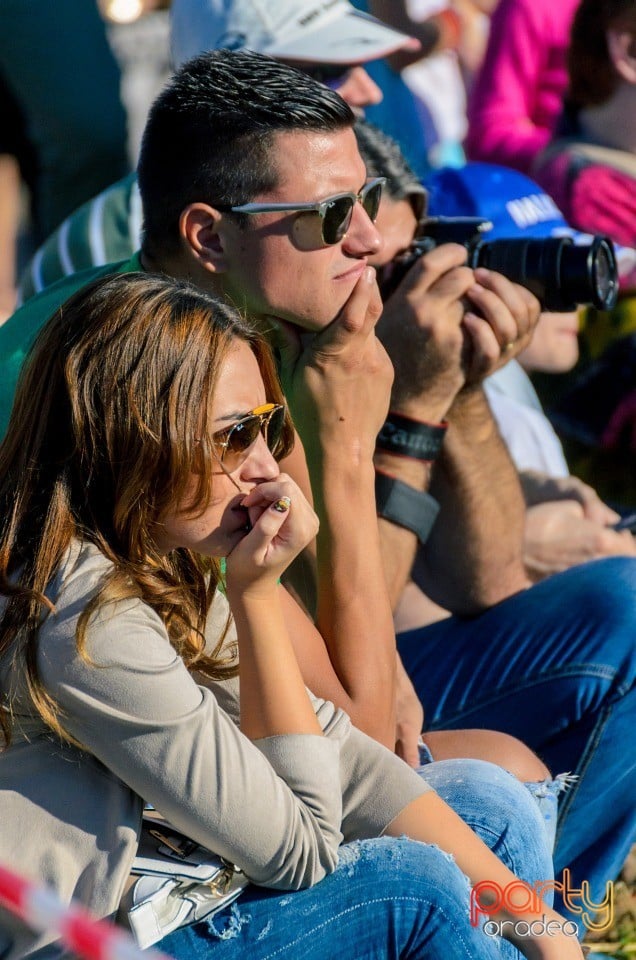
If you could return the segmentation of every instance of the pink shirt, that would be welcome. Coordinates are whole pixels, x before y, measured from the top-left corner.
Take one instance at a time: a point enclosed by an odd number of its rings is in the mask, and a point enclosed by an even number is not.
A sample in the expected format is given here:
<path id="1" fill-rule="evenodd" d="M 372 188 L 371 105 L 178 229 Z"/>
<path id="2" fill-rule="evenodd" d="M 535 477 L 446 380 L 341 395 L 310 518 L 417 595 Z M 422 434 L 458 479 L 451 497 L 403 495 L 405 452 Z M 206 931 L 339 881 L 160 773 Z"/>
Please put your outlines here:
<path id="1" fill-rule="evenodd" d="M 491 33 L 485 61 L 473 89 L 469 107 L 469 130 L 466 142 L 466 152 L 469 159 L 504 164 L 529 174 L 534 157 L 547 145 L 561 111 L 563 97 L 567 84 L 566 55 L 571 25 L 579 0 L 501 0 L 491 20 Z"/>

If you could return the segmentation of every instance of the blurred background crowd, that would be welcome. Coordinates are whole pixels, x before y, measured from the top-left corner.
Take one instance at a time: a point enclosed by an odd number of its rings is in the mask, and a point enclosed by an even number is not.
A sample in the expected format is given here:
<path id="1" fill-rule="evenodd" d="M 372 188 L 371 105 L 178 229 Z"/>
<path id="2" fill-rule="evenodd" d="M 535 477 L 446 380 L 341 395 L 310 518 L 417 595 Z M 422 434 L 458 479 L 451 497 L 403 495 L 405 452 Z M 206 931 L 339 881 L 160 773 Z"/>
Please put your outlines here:
<path id="1" fill-rule="evenodd" d="M 620 276 L 618 306 L 606 312 L 589 306 L 545 337 L 520 361 L 525 377 L 513 386 L 524 409 L 545 410 L 552 424 L 542 471 L 579 475 L 621 514 L 636 509 L 636 140 L 636 1 L 594 0 L 575 21 L 579 0 L 353 0 L 354 6 L 419 40 L 419 50 L 403 49 L 386 59 L 325 73 L 325 83 L 365 83 L 358 96 L 366 117 L 398 142 L 411 167 L 431 192 L 430 213 L 489 217 L 500 237 L 558 235 L 568 229 L 609 236 L 617 245 Z M 171 19 L 179 0 L 1 0 L 0 17 L 0 323 L 8 318 L 18 303 L 36 291 L 44 241 L 56 230 L 62 267 L 73 211 L 133 170 L 148 107 L 171 72 Z M 95 230 L 93 260 L 99 262 L 100 231 Z M 553 465 L 548 446 L 561 450 Z M 104 250 L 101 262 L 117 259 Z M 490 390 L 494 410 L 498 389 Z M 514 449 L 515 417 L 509 445 Z"/>

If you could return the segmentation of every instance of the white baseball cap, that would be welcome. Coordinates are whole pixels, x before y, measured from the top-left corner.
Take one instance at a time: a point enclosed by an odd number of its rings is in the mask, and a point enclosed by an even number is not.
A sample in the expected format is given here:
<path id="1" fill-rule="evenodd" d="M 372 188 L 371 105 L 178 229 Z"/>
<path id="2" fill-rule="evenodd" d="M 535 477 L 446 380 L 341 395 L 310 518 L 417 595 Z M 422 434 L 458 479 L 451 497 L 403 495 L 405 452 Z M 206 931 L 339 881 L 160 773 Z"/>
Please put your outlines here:
<path id="1" fill-rule="evenodd" d="M 418 41 L 357 10 L 346 0 L 173 0 L 171 8 L 171 45 L 174 67 L 205 51 L 222 48 L 252 50 L 281 60 L 331 64 L 355 64 L 377 59 L 402 48 L 419 49 Z"/>

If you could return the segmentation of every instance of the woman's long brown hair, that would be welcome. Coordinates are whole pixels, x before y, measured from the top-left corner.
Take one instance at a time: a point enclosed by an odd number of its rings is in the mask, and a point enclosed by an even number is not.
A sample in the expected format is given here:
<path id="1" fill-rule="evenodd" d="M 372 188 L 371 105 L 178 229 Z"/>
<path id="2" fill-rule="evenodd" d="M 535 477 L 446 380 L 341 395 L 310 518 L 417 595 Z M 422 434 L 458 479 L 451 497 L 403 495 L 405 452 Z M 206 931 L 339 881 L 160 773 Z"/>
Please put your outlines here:
<path id="1" fill-rule="evenodd" d="M 33 345 L 21 376 L 6 437 L 0 447 L 0 595 L 8 597 L 0 623 L 0 658 L 10 654 L 23 669 L 34 707 L 49 727 L 66 740 L 56 705 L 37 677 L 37 635 L 43 614 L 54 607 L 45 594 L 73 539 L 92 542 L 113 563 L 112 571 L 79 620 L 77 638 L 79 654 L 86 658 L 86 630 L 90 618 L 99 605 L 126 597 L 138 597 L 156 611 L 165 624 L 172 644 L 187 665 L 214 679 L 234 674 L 234 662 L 220 657 L 223 637 L 211 655 L 205 653 L 205 619 L 220 576 L 214 562 L 181 548 L 162 556 L 153 543 L 152 528 L 183 497 L 195 463 L 198 482 L 195 498 L 203 510 L 211 494 L 214 461 L 208 419 L 218 375 L 228 349 L 238 339 L 248 343 L 257 358 L 269 401 L 283 402 L 269 347 L 232 309 L 185 283 L 139 273 L 110 276 L 85 287 L 54 314 Z M 11 737 L 11 703 L 0 704 L 0 725 L 7 745 Z M 282 456 L 292 447 L 293 427 L 287 421 Z"/>

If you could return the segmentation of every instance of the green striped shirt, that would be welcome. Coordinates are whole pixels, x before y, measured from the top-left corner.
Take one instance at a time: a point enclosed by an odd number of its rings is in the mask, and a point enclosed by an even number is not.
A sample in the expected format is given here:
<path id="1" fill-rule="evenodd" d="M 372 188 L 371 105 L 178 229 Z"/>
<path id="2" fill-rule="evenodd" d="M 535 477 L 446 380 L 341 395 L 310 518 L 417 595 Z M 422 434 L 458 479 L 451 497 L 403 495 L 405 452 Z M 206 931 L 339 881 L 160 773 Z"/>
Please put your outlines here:
<path id="1" fill-rule="evenodd" d="M 142 222 L 141 201 L 137 185 L 136 174 L 133 173 L 114 184 L 80 207 L 65 220 L 36 252 L 22 274 L 19 285 L 19 302 L 24 303 L 62 278 L 89 268 L 104 266 L 129 257 L 139 248 Z"/>

